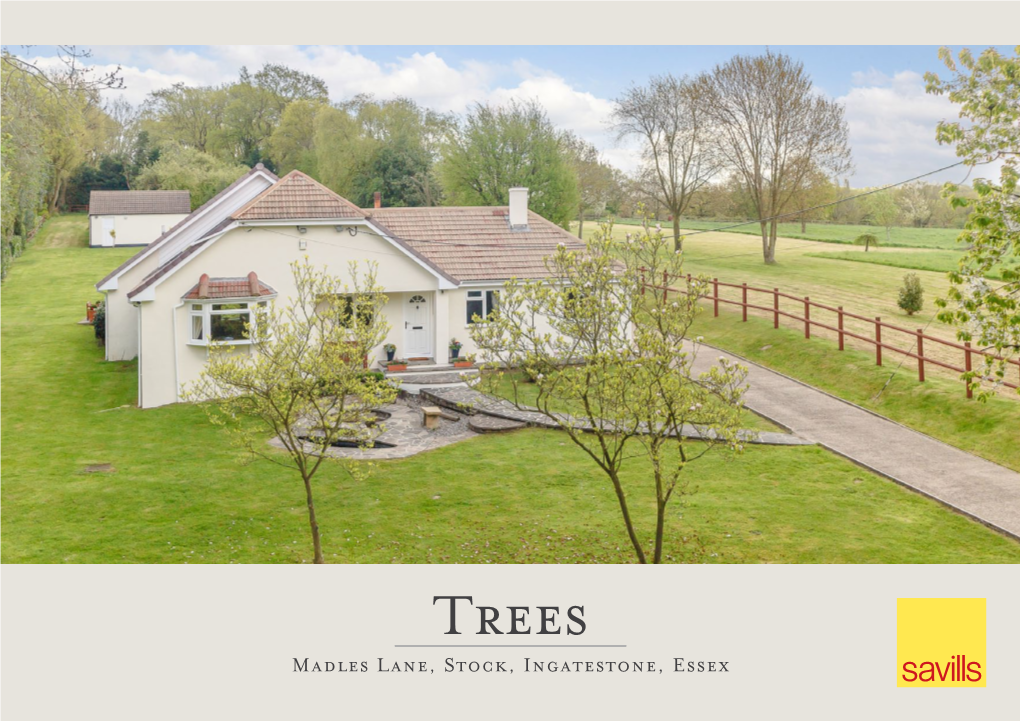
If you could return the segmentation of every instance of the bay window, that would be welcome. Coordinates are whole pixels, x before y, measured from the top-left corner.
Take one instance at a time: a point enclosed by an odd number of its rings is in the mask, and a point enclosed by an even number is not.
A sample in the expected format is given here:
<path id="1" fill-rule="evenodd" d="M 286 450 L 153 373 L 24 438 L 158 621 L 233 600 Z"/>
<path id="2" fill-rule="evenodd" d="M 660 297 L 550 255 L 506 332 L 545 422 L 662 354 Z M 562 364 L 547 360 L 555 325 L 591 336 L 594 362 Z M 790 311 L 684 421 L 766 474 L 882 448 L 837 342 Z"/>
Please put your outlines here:
<path id="1" fill-rule="evenodd" d="M 212 342 L 231 344 L 251 344 L 248 329 L 255 321 L 254 309 L 266 306 L 266 301 L 227 300 L 192 302 L 189 309 L 190 323 L 190 344 L 207 345 Z"/>

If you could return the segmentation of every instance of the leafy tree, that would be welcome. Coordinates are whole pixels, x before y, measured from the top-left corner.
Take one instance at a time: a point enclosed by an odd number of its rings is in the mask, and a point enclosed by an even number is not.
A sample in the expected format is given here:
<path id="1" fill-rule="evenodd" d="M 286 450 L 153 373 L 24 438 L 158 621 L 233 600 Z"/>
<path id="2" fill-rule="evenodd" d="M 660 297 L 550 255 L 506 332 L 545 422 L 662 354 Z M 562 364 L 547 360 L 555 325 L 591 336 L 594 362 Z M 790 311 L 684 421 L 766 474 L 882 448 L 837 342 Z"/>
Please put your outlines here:
<path id="1" fill-rule="evenodd" d="M 578 194 L 577 216 L 578 220 L 578 238 L 583 238 L 583 225 L 586 213 L 598 217 L 604 213 L 614 184 L 614 169 L 602 161 L 598 149 L 592 144 L 570 133 L 566 133 L 564 139 L 577 180 Z"/>
<path id="2" fill-rule="evenodd" d="M 210 150 L 210 142 L 221 125 L 228 97 L 226 89 L 209 87 L 189 87 L 180 83 L 151 93 L 144 107 L 141 128 L 147 130 L 151 139 L 158 145 L 170 147 L 177 145 L 203 152 Z"/>
<path id="3" fill-rule="evenodd" d="M 808 176 L 818 170 L 833 174 L 842 173 L 850 168 L 849 134 L 843 106 L 816 93 L 803 64 L 785 55 L 770 52 L 756 57 L 736 56 L 701 77 L 705 104 L 727 165 L 744 186 L 760 223 L 764 262 L 774 264 L 779 216 L 794 209 L 793 202 Z"/>
<path id="4" fill-rule="evenodd" d="M 512 101 L 504 106 L 476 105 L 445 148 L 440 169 L 440 177 L 449 202 L 458 205 L 506 205 L 509 201 L 509 188 L 517 186 L 529 187 L 529 208 L 549 220 L 566 227 L 576 211 L 578 200 L 577 184 L 563 140 L 541 106 L 535 102 Z"/>
<path id="5" fill-rule="evenodd" d="M 248 169 L 243 166 L 223 161 L 209 154 L 188 148 L 176 148 L 163 153 L 156 162 L 145 168 L 136 180 L 136 189 L 165 190 L 189 190 L 192 209 L 199 207 L 244 174 Z"/>
<path id="6" fill-rule="evenodd" d="M 879 246 L 879 239 L 874 235 L 870 233 L 866 233 L 861 235 L 854 239 L 853 244 L 856 245 L 863 245 L 865 248 L 865 252 L 867 252 L 871 246 Z"/>
<path id="7" fill-rule="evenodd" d="M 886 228 L 886 241 L 890 242 L 890 229 L 898 220 L 900 216 L 900 209 L 889 192 L 879 192 L 867 197 L 866 203 L 867 211 L 867 216 L 873 224 Z"/>
<path id="8" fill-rule="evenodd" d="M 909 315 L 913 315 L 921 310 L 923 306 L 923 290 L 919 276 L 915 273 L 906 273 L 902 282 L 904 283 L 899 292 L 897 304 L 902 309 Z"/>
<path id="9" fill-rule="evenodd" d="M 1020 255 L 1020 46 L 1015 47 L 1013 57 L 1004 56 L 990 48 L 975 58 L 966 48 L 954 59 L 948 48 L 940 48 L 939 55 L 953 76 L 943 81 L 936 73 L 926 73 L 927 92 L 945 96 L 958 105 L 962 122 L 940 121 L 935 135 L 941 144 L 955 143 L 957 156 L 970 166 L 1000 162 L 999 178 L 980 178 L 973 183 L 977 198 L 969 197 L 951 183 L 945 189 L 955 206 L 969 208 L 971 212 L 959 240 L 969 246 L 960 263 L 960 269 L 950 274 L 951 285 L 947 299 L 938 299 L 941 320 L 957 325 L 960 340 L 976 340 L 980 346 L 1008 359 L 1020 353 L 1020 273 L 1008 261 Z M 985 358 L 984 368 L 965 375 L 969 383 L 1002 381 L 1008 365 Z M 983 278 L 994 269 L 1002 279 L 1002 284 L 990 285 Z"/>
<path id="10" fill-rule="evenodd" d="M 122 161 L 115 156 L 104 155 L 98 165 L 81 165 L 68 181 L 65 199 L 67 205 L 72 206 L 89 204 L 91 190 L 125 190 L 129 189 L 126 178 L 127 172 Z"/>
<path id="11" fill-rule="evenodd" d="M 935 184 L 918 181 L 902 187 L 896 194 L 896 199 L 903 218 L 914 227 L 922 228 L 929 227 L 945 227 L 952 220 L 952 207 L 943 197 L 941 187 Z"/>
<path id="12" fill-rule="evenodd" d="M 673 236 L 676 250 L 681 249 L 680 221 L 694 197 L 721 169 L 722 158 L 713 140 L 714 132 L 706 104 L 706 83 L 667 74 L 653 77 L 647 86 L 630 88 L 618 101 L 613 115 L 616 130 L 620 137 L 635 136 L 643 142 L 644 177 L 648 180 L 648 187 L 653 197 L 668 209 L 673 219 Z"/>
<path id="13" fill-rule="evenodd" d="M 296 169 L 314 177 L 318 177 L 316 158 L 315 133 L 315 122 L 318 112 L 325 106 L 320 102 L 306 100 L 296 100 L 288 105 L 283 112 L 279 123 L 267 141 L 266 149 L 278 172 L 282 175 Z"/>
<path id="14" fill-rule="evenodd" d="M 682 256 L 672 250 L 672 239 L 645 229 L 622 246 L 613 241 L 611 224 L 603 224 L 582 252 L 561 246 L 548 262 L 552 281 L 508 281 L 502 290 L 499 310 L 485 323 L 471 325 L 471 335 L 486 360 L 486 382 L 500 384 L 504 368 L 519 369 L 535 381 L 537 410 L 553 422 L 606 474 L 617 499 L 626 530 L 639 563 L 663 561 L 666 512 L 669 501 L 689 493 L 687 466 L 718 446 L 740 449 L 739 428 L 745 370 L 724 361 L 699 375 L 691 368 L 700 347 L 687 337 L 708 284 L 702 278 L 692 283 L 692 295 L 674 294 L 666 297 L 658 290 L 645 291 L 644 280 L 682 276 Z M 655 493 L 655 529 L 652 541 L 645 540 L 646 526 L 633 520 L 630 497 Z M 513 402 L 522 408 L 519 373 L 510 372 Z M 682 434 L 695 427 L 705 440 L 693 443 Z M 623 473 L 626 466 L 641 462 L 641 475 Z M 552 333 L 537 320 L 540 316 L 549 319 Z M 634 484 L 645 483 L 639 492 Z"/>
<path id="15" fill-rule="evenodd" d="M 303 482 L 316 564 L 324 561 L 311 481 L 325 462 L 336 462 L 355 482 L 365 479 L 366 469 L 356 461 L 331 455 L 330 450 L 339 440 L 364 445 L 371 442 L 370 424 L 377 420 L 372 410 L 394 400 L 397 390 L 383 378 L 363 372 L 362 359 L 386 339 L 387 325 L 381 311 L 387 300 L 376 283 L 374 266 L 362 273 L 352 264 L 350 284 L 315 268 L 308 261 L 292 263 L 296 292 L 286 307 L 269 306 L 259 309 L 245 331 L 252 341 L 250 354 L 233 353 L 231 346 L 213 344 L 201 377 L 186 390 L 185 397 L 193 401 L 215 401 L 205 406 L 212 421 L 226 427 L 249 461 L 264 459 L 296 470 Z M 264 432 L 270 431 L 284 447 L 286 459 L 268 446 Z M 350 313 L 350 302 L 360 310 L 356 315 Z"/>
<path id="16" fill-rule="evenodd" d="M 806 222 L 817 220 L 823 217 L 826 209 L 812 209 L 830 202 L 834 200 L 837 190 L 826 173 L 817 167 L 814 171 L 809 172 L 802 178 L 800 186 L 795 190 L 790 202 L 790 207 L 801 211 L 797 217 L 801 226 L 801 233 L 806 233 Z"/>

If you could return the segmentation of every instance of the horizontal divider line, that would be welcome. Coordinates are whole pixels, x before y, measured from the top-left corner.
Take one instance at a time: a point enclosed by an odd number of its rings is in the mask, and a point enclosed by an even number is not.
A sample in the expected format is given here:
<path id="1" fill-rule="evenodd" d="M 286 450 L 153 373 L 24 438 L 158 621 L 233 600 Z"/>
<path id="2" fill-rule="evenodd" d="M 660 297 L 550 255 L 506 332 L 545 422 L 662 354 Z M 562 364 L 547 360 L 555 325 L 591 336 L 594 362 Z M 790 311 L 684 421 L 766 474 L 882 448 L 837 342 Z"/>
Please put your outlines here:
<path id="1" fill-rule="evenodd" d="M 393 647 L 400 648 L 625 648 L 626 644 L 564 644 L 560 645 L 554 644 L 397 644 Z"/>

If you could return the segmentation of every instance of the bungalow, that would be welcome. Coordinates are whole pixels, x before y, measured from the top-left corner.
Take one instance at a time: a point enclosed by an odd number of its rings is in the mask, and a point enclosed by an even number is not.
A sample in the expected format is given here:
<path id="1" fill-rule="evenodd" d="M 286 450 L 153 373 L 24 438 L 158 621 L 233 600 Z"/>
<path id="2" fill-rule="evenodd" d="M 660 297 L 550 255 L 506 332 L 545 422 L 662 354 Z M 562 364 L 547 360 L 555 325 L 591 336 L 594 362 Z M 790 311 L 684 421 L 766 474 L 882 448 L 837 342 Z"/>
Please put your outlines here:
<path id="1" fill-rule="evenodd" d="M 287 299 L 294 291 L 290 263 L 306 255 L 313 264 L 345 277 L 351 260 L 377 262 L 377 281 L 384 289 L 388 300 L 383 310 L 391 327 L 385 342 L 395 344 L 399 357 L 428 359 L 440 366 L 449 362 L 448 342 L 454 337 L 463 340 L 465 353 L 475 352 L 466 332 L 476 315 L 483 317 L 498 303 L 498 291 L 507 278 L 546 278 L 545 258 L 560 244 L 581 246 L 577 238 L 527 209 L 528 189 L 510 188 L 510 207 L 382 208 L 377 195 L 375 208 L 361 209 L 297 170 L 280 179 L 260 164 L 105 277 L 95 287 L 106 295 L 106 358 L 111 361 L 138 358 L 138 404 L 145 408 L 179 402 L 182 387 L 200 376 L 211 340 L 246 347 L 242 328 L 255 304 Z M 374 367 L 382 362 L 386 353 L 381 345 L 370 360 Z"/>
<path id="2" fill-rule="evenodd" d="M 190 212 L 190 191 L 94 191 L 90 192 L 89 215 L 89 247 L 137 246 L 147 245 L 188 216 Z"/>

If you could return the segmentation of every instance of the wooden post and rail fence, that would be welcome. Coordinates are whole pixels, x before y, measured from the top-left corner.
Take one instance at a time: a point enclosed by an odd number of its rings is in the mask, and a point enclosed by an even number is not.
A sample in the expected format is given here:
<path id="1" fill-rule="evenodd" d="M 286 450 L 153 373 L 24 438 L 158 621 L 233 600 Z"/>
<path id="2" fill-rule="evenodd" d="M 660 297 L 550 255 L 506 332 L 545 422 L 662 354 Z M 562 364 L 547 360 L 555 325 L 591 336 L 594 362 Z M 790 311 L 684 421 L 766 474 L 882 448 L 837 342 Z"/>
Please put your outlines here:
<path id="1" fill-rule="evenodd" d="M 876 365 L 883 366 L 883 350 L 902 355 L 917 360 L 918 382 L 925 382 L 925 366 L 929 364 L 959 373 L 970 372 L 973 368 L 973 357 L 977 355 L 999 361 L 1005 360 L 992 353 L 972 347 L 970 342 L 959 343 L 927 334 L 920 328 L 914 330 L 882 321 L 880 317 L 869 318 L 844 310 L 843 306 L 832 306 L 813 301 L 807 296 L 803 297 L 781 292 L 778 288 L 767 289 L 741 284 L 727 283 L 713 277 L 708 283 L 710 293 L 702 297 L 712 302 L 713 317 L 718 317 L 720 304 L 739 305 L 743 322 L 747 322 L 749 309 L 761 311 L 773 317 L 773 328 L 780 328 L 780 316 L 803 324 L 804 337 L 810 340 L 812 326 L 836 333 L 839 351 L 845 350 L 845 338 L 852 338 L 874 346 Z M 691 274 L 672 279 L 686 282 L 686 289 L 670 287 L 668 274 L 664 273 L 661 285 L 647 282 L 642 275 L 643 287 L 662 291 L 665 299 L 670 292 L 690 295 L 689 287 L 693 279 Z M 963 351 L 963 366 L 958 366 L 925 353 L 926 342 L 930 350 L 935 345 Z M 883 339 L 883 329 L 905 335 L 913 340 L 912 348 L 906 349 L 896 346 Z M 872 337 L 847 329 L 845 323 L 847 318 L 865 322 L 874 328 Z M 803 305 L 803 314 L 799 315 L 780 309 L 780 297 Z M 811 317 L 812 307 L 835 314 L 835 326 Z M 749 293 L 772 295 L 771 306 L 761 305 L 748 301 Z M 740 289 L 741 299 L 737 300 L 721 297 L 720 288 Z M 1001 385 L 1014 389 L 1020 388 L 1020 372 L 1017 383 L 1004 379 Z M 1020 369 L 1020 360 L 1011 359 L 1004 362 Z M 973 396 L 973 389 L 967 384 L 966 394 L 969 399 Z"/>

